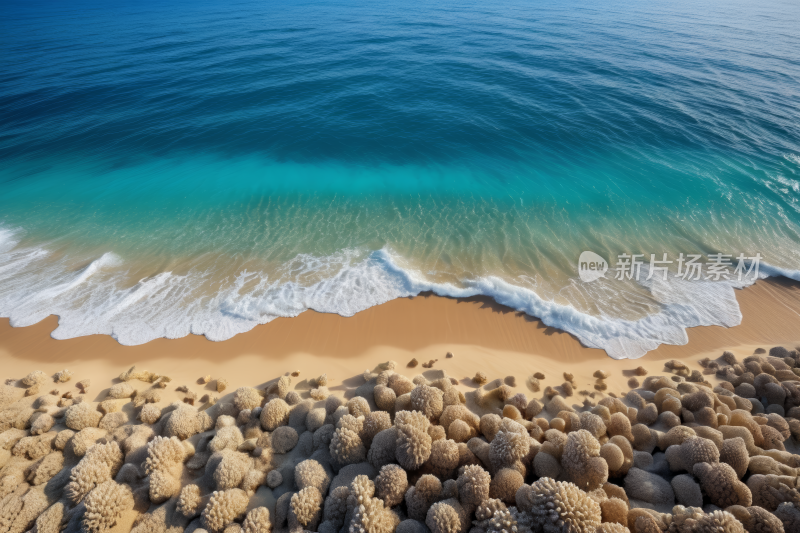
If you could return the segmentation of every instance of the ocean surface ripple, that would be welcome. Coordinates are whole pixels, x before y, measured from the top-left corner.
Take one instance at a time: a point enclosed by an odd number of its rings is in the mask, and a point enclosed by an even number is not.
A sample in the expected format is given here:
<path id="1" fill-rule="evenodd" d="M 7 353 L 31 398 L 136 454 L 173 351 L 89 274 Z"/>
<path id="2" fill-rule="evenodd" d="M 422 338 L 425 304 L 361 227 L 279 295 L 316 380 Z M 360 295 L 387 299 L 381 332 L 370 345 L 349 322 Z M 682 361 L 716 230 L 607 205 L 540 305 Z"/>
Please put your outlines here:
<path id="1" fill-rule="evenodd" d="M 675 263 L 669 279 L 615 280 L 613 268 L 619 254 L 649 254 L 762 255 L 760 275 L 800 276 L 800 4 L 795 1 L 556 1 L 442 2 L 298 0 L 222 2 L 218 0 L 139 2 L 8 0 L 0 4 L 0 315 L 16 326 L 31 325 L 54 313 L 60 317 L 54 338 L 106 333 L 126 345 L 196 334 L 220 341 L 280 316 L 295 316 L 309 308 L 348 316 L 393 299 L 431 291 L 452 297 L 486 295 L 575 335 L 585 345 L 605 349 L 612 358 L 636 358 L 663 343 L 687 343 L 686 328 L 703 325 L 735 326 L 742 320 L 734 291 L 752 282 L 677 279 Z M 605 277 L 589 283 L 579 278 L 578 256 L 589 249 L 612 264 Z"/>

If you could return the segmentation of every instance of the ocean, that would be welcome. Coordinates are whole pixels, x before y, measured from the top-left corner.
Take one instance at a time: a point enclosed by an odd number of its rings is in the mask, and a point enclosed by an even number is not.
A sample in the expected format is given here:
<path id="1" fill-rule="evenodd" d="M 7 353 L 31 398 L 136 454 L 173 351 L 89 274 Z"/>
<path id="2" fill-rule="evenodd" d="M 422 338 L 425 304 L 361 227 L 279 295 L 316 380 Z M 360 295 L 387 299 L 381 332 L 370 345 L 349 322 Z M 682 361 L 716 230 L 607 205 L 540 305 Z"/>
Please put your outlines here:
<path id="1" fill-rule="evenodd" d="M 685 344 L 686 328 L 704 325 L 734 326 L 742 320 L 735 293 L 758 278 L 779 274 L 800 280 L 800 5 L 797 1 L 520 1 L 286 0 L 225 2 L 214 0 L 73 1 L 5 0 L 0 7 L 0 314 L 16 326 L 27 326 L 58 314 L 57 339 L 104 333 L 126 345 L 196 334 L 219 342 L 278 317 L 293 317 L 309 309 L 349 316 L 375 305 L 427 291 L 454 297 L 485 295 L 574 335 L 586 346 L 605 349 L 612 358 L 636 358 L 664 343 Z M 606 261 L 606 275 L 586 281 L 578 259 L 587 250 Z M 679 258 L 694 256 L 703 275 L 688 275 Z M 643 262 L 641 268 L 625 270 L 625 254 Z"/>

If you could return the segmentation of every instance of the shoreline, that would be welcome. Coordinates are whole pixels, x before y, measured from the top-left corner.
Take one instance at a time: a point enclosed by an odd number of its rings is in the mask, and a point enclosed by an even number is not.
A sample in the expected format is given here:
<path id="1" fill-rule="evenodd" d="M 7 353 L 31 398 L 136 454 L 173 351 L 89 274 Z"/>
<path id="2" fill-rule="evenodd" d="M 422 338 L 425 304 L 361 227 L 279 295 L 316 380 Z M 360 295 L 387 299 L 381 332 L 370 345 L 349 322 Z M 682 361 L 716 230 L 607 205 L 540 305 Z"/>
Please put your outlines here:
<path id="1" fill-rule="evenodd" d="M 10 480 L 20 479 L 41 457 L 24 455 L 29 442 L 46 442 L 45 450 L 61 464 L 43 484 L 0 487 L 3 495 L 22 502 L 29 492 L 45 508 L 72 521 L 83 517 L 71 480 L 80 473 L 91 446 L 123 447 L 144 435 L 149 435 L 123 455 L 126 471 L 90 491 L 117 490 L 128 494 L 105 533 L 138 533 L 170 519 L 190 533 L 209 526 L 207 514 L 217 494 L 239 495 L 239 519 L 263 514 L 276 531 L 286 531 L 283 511 L 299 492 L 298 465 L 321 469 L 333 485 L 357 490 L 354 473 L 363 473 L 359 482 L 375 484 L 385 472 L 402 470 L 406 495 L 430 473 L 453 485 L 457 470 L 437 471 L 442 449 L 454 449 L 483 473 L 487 496 L 498 477 L 516 474 L 512 492 L 497 495 L 510 506 L 528 478 L 532 485 L 566 481 L 581 501 L 594 502 L 592 522 L 618 521 L 634 533 L 642 533 L 637 516 L 661 520 L 671 516 L 676 502 L 690 507 L 696 520 L 708 520 L 719 501 L 702 495 L 711 492 L 707 479 L 691 480 L 694 492 L 685 494 L 674 488 L 667 441 L 676 425 L 702 438 L 703 446 L 719 447 L 746 428 L 714 429 L 728 425 L 735 398 L 722 399 L 721 378 L 702 358 L 712 359 L 720 372 L 733 372 L 721 350 L 731 350 L 739 362 L 760 348 L 794 347 L 800 320 L 800 282 L 766 280 L 737 293 L 744 317 L 741 326 L 693 328 L 686 346 L 662 346 L 637 360 L 613 360 L 602 350 L 582 347 L 577 339 L 485 298 L 453 299 L 427 295 L 393 301 L 352 317 L 311 312 L 267 324 L 223 342 L 211 342 L 200 336 L 156 340 L 140 346 L 123 346 L 107 335 L 55 341 L 49 335 L 58 320 L 53 315 L 35 326 L 11 329 L 7 319 L 0 320 L 1 423 L 14 428 L 2 433 L 14 447 L 0 449 L 0 475 Z M 424 464 L 402 462 L 392 440 L 392 461 L 379 463 L 379 436 L 401 422 L 398 413 L 422 398 L 422 409 L 434 409 L 435 402 L 413 387 L 440 390 L 458 420 L 446 422 L 444 412 L 432 422 L 415 410 L 427 423 L 429 440 L 437 427 L 438 440 L 429 446 Z M 789 400 L 775 406 L 790 438 L 777 430 L 761 434 L 763 449 L 737 438 L 751 474 L 792 467 L 800 449 L 787 411 L 798 408 Z M 591 497 L 548 446 L 559 440 L 571 443 L 576 432 L 622 459 L 594 457 L 602 479 Z M 491 467 L 492 417 L 510 432 L 526 434 L 533 457 L 513 468 Z M 161 474 L 170 476 L 168 494 L 153 490 L 153 474 L 139 468 L 155 448 L 181 442 L 182 459 Z M 759 400 L 737 397 L 753 425 L 775 424 Z M 230 488 L 217 478 L 229 455 L 248 465 Z M 342 455 L 342 436 L 350 423 L 362 429 L 352 435 L 362 450 L 352 458 Z M 687 403 L 681 414 L 657 408 L 655 390 L 672 389 L 664 398 Z M 702 384 L 674 374 L 665 363 L 678 358 L 689 370 L 702 372 Z M 360 437 L 366 418 L 385 428 L 374 435 L 368 451 Z M 717 412 L 706 406 L 689 412 L 690 398 L 698 395 L 720 401 Z M 663 497 L 635 489 L 640 476 L 667 489 Z M 596 497 L 625 509 L 614 521 L 602 513 Z M 394 388 L 406 382 L 412 389 L 400 396 L 377 381 L 382 377 Z M 61 383 L 53 375 L 67 368 L 73 377 Z M 431 508 L 416 519 L 431 528 Z M 164 386 L 147 379 L 142 371 L 157 373 Z M 586 429 L 568 430 L 566 424 L 582 423 L 588 414 Z M 610 436 L 612 424 L 623 421 L 621 433 Z M 472 380 L 478 370 L 485 374 L 485 384 Z M 138 377 L 121 375 L 135 364 Z M 798 364 L 797 350 L 783 360 Z M 33 433 L 41 418 L 46 434 Z M 595 419 L 603 435 L 590 434 Z M 428 359 L 438 359 L 431 369 L 421 366 Z M 330 442 L 315 442 L 328 431 Z M 748 519 L 725 513 L 726 520 Z M 783 441 L 767 443 L 766 434 Z M 406 366 L 413 356 L 420 365 Z M 383 393 L 392 392 L 389 406 Z"/>
<path id="2" fill-rule="evenodd" d="M 294 318 L 280 318 L 222 342 L 212 342 L 197 334 L 178 339 L 158 339 L 142 345 L 124 347 L 110 336 L 98 335 L 62 340 L 52 339 L 49 334 L 57 325 L 57 317 L 51 316 L 36 325 L 12 329 L 8 319 L 0 319 L 0 359 L 3 363 L 2 379 L 18 378 L 37 368 L 52 373 L 67 367 L 78 375 L 105 382 L 131 366 L 166 374 L 181 382 L 193 383 L 201 375 L 220 375 L 229 380 L 232 388 L 264 382 L 279 374 L 300 370 L 301 380 L 327 372 L 333 382 L 347 379 L 390 359 L 396 361 L 401 372 L 411 377 L 426 369 L 405 366 L 413 357 L 421 362 L 439 359 L 432 369 L 445 371 L 469 388 L 471 378 L 479 369 L 495 380 L 513 374 L 521 385 L 532 372 L 543 371 L 548 377 L 545 385 L 560 385 L 562 372 L 573 372 L 581 387 L 591 388 L 593 371 L 600 369 L 610 370 L 609 391 L 626 392 L 630 370 L 642 365 L 652 373 L 663 371 L 663 362 L 673 359 L 693 362 L 705 357 L 716 358 L 726 349 L 740 356 L 750 355 L 755 348 L 783 345 L 790 349 L 800 342 L 800 283 L 784 278 L 768 278 L 736 293 L 743 317 L 739 327 L 702 326 L 688 329 L 689 342 L 683 346 L 663 345 L 636 360 L 613 360 L 601 349 L 586 348 L 571 334 L 543 325 L 541 321 L 482 297 L 455 299 L 428 294 L 394 300 L 349 317 L 308 311 Z M 444 358 L 448 350 L 456 355 L 451 359 Z"/>

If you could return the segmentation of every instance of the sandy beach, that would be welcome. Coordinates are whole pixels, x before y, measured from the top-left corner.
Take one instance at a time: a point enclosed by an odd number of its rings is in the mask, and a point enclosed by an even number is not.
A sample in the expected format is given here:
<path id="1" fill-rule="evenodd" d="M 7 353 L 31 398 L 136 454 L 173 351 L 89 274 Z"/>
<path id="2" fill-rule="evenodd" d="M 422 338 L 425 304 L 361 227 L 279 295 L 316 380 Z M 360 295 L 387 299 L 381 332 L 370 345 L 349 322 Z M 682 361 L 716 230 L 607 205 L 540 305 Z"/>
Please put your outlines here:
<path id="1" fill-rule="evenodd" d="M 484 298 L 453 299 L 429 295 L 395 300 L 349 317 L 308 311 L 295 318 L 279 319 L 223 342 L 211 342 L 200 336 L 156 340 L 140 346 L 122 346 L 111 337 L 99 335 L 58 341 L 48 335 L 57 326 L 57 318 L 52 316 L 36 325 L 23 328 L 10 328 L 7 319 L 0 319 L 0 355 L 2 379 L 19 378 L 36 368 L 50 374 L 67 367 L 80 379 L 87 378 L 111 385 L 110 380 L 132 365 L 170 376 L 177 382 L 191 384 L 203 375 L 226 377 L 232 390 L 241 385 L 258 386 L 287 372 L 300 371 L 301 380 L 327 373 L 333 386 L 391 359 L 398 363 L 398 371 L 410 377 L 426 370 L 420 366 L 411 369 L 406 364 L 415 357 L 420 363 L 438 359 L 433 368 L 445 371 L 467 388 L 474 387 L 470 379 L 479 369 L 495 380 L 514 375 L 521 387 L 534 371 L 547 375 L 546 385 L 560 385 L 562 372 L 574 373 L 579 388 L 591 389 L 593 372 L 601 368 L 610 372 L 609 391 L 626 392 L 630 370 L 642 365 L 651 372 L 662 372 L 664 362 L 675 358 L 688 363 L 706 357 L 717 358 L 725 349 L 745 358 L 756 348 L 783 345 L 790 349 L 800 343 L 800 283 L 782 278 L 769 278 L 736 293 L 743 316 L 741 325 L 731 328 L 712 326 L 689 329 L 689 343 L 683 346 L 663 345 L 638 360 L 612 360 L 602 350 L 585 348 L 573 336 L 542 325 L 540 321 Z M 445 357 L 447 351 L 455 354 L 451 360 Z"/>
<path id="2" fill-rule="evenodd" d="M 688 468 L 666 449 L 690 443 L 715 451 L 720 462 L 703 468 L 723 468 L 742 505 L 749 505 L 761 474 L 794 473 L 798 450 L 782 405 L 769 405 L 770 419 L 758 400 L 737 397 L 712 369 L 692 384 L 665 367 L 667 361 L 678 358 L 691 370 L 700 370 L 702 357 L 724 364 L 723 350 L 730 350 L 739 362 L 759 349 L 800 344 L 800 283 L 770 278 L 737 293 L 744 320 L 735 328 L 701 327 L 690 330 L 686 346 L 663 346 L 637 360 L 612 360 L 601 350 L 585 348 L 573 337 L 484 298 L 452 299 L 428 295 L 393 301 L 348 318 L 308 311 L 296 318 L 277 320 L 218 344 L 197 336 L 127 347 L 104 335 L 54 341 L 48 334 L 58 325 L 55 316 L 26 329 L 0 322 L 0 363 L 3 393 L 0 493 L 18 503 L 13 516 L 43 532 L 51 520 L 67 531 L 98 533 L 194 532 L 287 533 L 300 524 L 319 533 L 340 530 L 338 519 L 320 523 L 325 492 L 332 487 L 324 507 L 336 505 L 336 498 L 367 485 L 372 520 L 387 523 L 364 531 L 455 533 L 439 524 L 451 509 L 463 509 L 453 494 L 467 505 L 460 488 L 467 476 L 482 475 L 482 506 L 500 505 L 492 520 L 526 502 L 519 491 L 543 491 L 547 498 L 557 498 L 556 490 L 571 490 L 587 510 L 581 523 L 593 533 L 664 531 L 670 521 L 683 520 L 679 533 L 694 531 L 699 523 L 747 525 L 765 520 L 762 508 L 736 507 L 716 495 L 718 480 L 700 468 L 681 478 L 674 471 Z M 529 454 L 515 461 L 510 456 L 492 460 L 495 442 L 522 437 Z M 172 378 L 163 388 L 121 373 L 132 366 Z M 567 450 L 582 438 L 597 448 L 580 459 L 588 470 L 573 468 Z M 422 462 L 404 454 L 400 428 L 421 440 Z M 98 462 L 105 453 L 118 458 L 96 479 L 85 479 L 82 468 Z M 434 500 L 415 507 L 414 494 L 432 481 L 438 488 Z M 545 507 L 512 515 L 537 525 L 548 517 Z M 310 399 L 320 375 L 327 374 L 327 391 Z M 794 508 L 786 502 L 776 512 L 786 525 Z M 743 465 L 725 454 L 731 445 L 748 459 Z M 718 403 L 715 410 L 691 405 L 702 397 Z M 74 372 L 71 382 L 57 383 L 62 368 Z M 480 370 L 489 380 L 482 388 L 471 378 Z M 490 528 L 479 508 L 473 525 Z M 779 369 L 789 389 L 796 373 Z M 667 408 L 668 401 L 683 407 L 680 418 Z M 528 379 L 535 372 L 545 375 L 536 387 Z M 300 508 L 310 504 L 317 514 L 305 517 Z M 379 403 L 379 393 L 390 393 L 390 405 Z M 111 517 L 99 526 L 91 520 L 100 514 Z M 593 376 L 598 369 L 608 374 L 602 382 Z M 563 385 L 566 372 L 574 375 L 570 386 Z M 228 381 L 225 390 L 216 390 L 220 379 Z M 691 488 L 684 495 L 675 479 Z M 607 385 L 605 392 L 594 391 L 595 384 Z M 403 426 L 413 416 L 418 426 Z M 641 364 L 649 377 L 634 371 Z"/>

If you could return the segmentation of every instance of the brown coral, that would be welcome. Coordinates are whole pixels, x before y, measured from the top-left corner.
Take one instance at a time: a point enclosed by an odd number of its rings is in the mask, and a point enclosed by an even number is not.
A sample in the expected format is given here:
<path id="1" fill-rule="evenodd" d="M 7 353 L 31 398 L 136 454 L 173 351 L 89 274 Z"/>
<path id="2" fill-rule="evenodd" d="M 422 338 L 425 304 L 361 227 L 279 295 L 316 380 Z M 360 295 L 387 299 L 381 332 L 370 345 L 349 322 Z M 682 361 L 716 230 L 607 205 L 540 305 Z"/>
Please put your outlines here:
<path id="1" fill-rule="evenodd" d="M 566 482 L 558 482 L 548 478 L 542 478 L 525 489 L 524 504 L 518 496 L 518 505 L 521 510 L 529 512 L 533 520 L 534 527 L 543 528 L 547 531 L 557 531 L 581 533 L 593 533 L 600 526 L 602 516 L 599 504 L 574 484 Z"/>
<path id="2" fill-rule="evenodd" d="M 395 451 L 396 457 L 401 466 L 409 470 L 415 470 L 430 458 L 432 441 L 427 432 L 429 424 L 427 417 L 418 411 L 400 411 L 395 418 L 395 426 L 397 430 L 397 446 Z"/>
<path id="3" fill-rule="evenodd" d="M 607 463 L 600 455 L 601 445 L 587 430 L 578 430 L 569 434 L 563 453 L 561 463 L 565 473 L 570 480 L 584 490 L 589 491 L 599 488 L 608 480 L 609 470 Z"/>
<path id="4" fill-rule="evenodd" d="M 244 515 L 248 502 L 248 498 L 245 492 L 240 489 L 234 488 L 213 493 L 201 516 L 202 523 L 206 530 L 212 533 L 220 533 L 228 525 L 238 518 Z"/>
<path id="5" fill-rule="evenodd" d="M 289 416 L 289 405 L 283 400 L 279 398 L 274 398 L 265 405 L 260 414 L 260 420 L 262 428 L 266 431 L 273 431 L 277 428 L 288 424 Z"/>
<path id="6" fill-rule="evenodd" d="M 752 495 L 750 490 L 743 482 L 739 481 L 737 474 L 732 467 L 725 463 L 710 464 L 706 463 L 698 463 L 694 465 L 692 473 L 699 479 L 701 487 L 713 505 L 723 508 L 733 505 L 741 505 L 748 508 L 752 503 Z"/>
<path id="7" fill-rule="evenodd" d="M 377 497 L 382 499 L 387 507 L 394 507 L 398 505 L 403 501 L 408 485 L 407 473 L 404 469 L 397 465 L 390 464 L 382 467 L 378 475 L 375 480 L 375 493 Z"/>
<path id="8" fill-rule="evenodd" d="M 89 533 L 99 533 L 116 525 L 123 513 L 133 508 L 134 504 L 133 496 L 129 487 L 109 480 L 97 486 L 84 498 L 85 510 L 82 522 L 83 530 Z"/>

